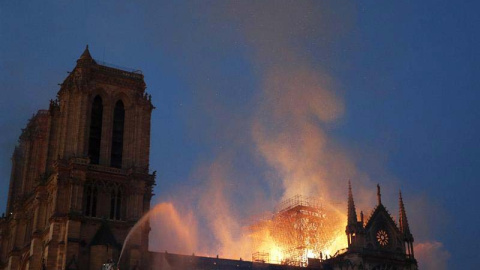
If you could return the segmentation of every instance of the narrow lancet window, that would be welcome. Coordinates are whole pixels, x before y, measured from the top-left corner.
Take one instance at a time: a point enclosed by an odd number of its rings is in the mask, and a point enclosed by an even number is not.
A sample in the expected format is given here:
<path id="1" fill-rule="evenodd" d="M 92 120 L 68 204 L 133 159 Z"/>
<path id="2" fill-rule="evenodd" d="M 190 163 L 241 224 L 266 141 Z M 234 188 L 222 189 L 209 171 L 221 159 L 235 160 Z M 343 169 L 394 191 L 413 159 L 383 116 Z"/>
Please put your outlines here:
<path id="1" fill-rule="evenodd" d="M 97 187 L 91 184 L 88 184 L 85 188 L 85 192 L 84 199 L 85 201 L 84 206 L 85 204 L 84 212 L 86 216 L 96 217 L 97 209 L 97 201 L 98 191 Z"/>
<path id="2" fill-rule="evenodd" d="M 99 164 L 100 154 L 101 139 L 102 129 L 103 107 L 102 100 L 100 96 L 96 96 L 92 104 L 90 127 L 89 142 L 88 154 L 90 158 L 90 162 L 93 164 Z"/>
<path id="3" fill-rule="evenodd" d="M 115 219 L 120 220 L 122 219 L 121 212 L 122 191 L 120 190 L 118 190 L 116 200 L 115 215 Z"/>
<path id="4" fill-rule="evenodd" d="M 86 186 L 85 193 L 85 197 L 84 195 L 85 201 L 85 214 L 86 216 L 90 216 L 91 212 L 91 206 L 92 194 L 92 190 L 91 186 Z"/>
<path id="5" fill-rule="evenodd" d="M 116 203 L 115 205 L 116 197 L 116 193 L 114 189 L 112 189 L 110 196 L 110 219 L 115 219 L 115 209 Z"/>
<path id="6" fill-rule="evenodd" d="M 120 220 L 122 219 L 121 215 L 121 211 L 122 205 L 121 206 L 122 198 L 122 193 L 121 188 L 114 188 L 116 189 L 112 189 L 110 199 L 110 219 L 115 220 Z"/>
<path id="7" fill-rule="evenodd" d="M 97 207 L 97 197 L 98 193 L 97 188 L 98 187 L 94 186 L 92 192 L 92 202 L 91 215 L 92 217 L 96 217 Z"/>
<path id="8" fill-rule="evenodd" d="M 124 129 L 124 124 L 125 114 L 124 105 L 122 101 L 118 101 L 115 106 L 114 110 L 113 125 L 112 137 L 111 158 L 111 167 L 122 168 L 123 141 Z"/>

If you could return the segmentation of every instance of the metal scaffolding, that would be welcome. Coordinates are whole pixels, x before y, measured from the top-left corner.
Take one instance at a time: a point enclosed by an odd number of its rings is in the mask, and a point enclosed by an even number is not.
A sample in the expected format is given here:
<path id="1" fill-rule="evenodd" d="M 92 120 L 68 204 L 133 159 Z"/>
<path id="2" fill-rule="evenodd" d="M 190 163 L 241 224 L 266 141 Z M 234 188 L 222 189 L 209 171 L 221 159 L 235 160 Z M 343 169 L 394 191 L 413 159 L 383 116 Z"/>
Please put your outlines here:
<path id="1" fill-rule="evenodd" d="M 269 257 L 269 253 L 265 252 L 254 252 L 252 255 L 252 262 L 263 263 L 268 263 L 270 261 Z"/>
<path id="2" fill-rule="evenodd" d="M 254 253 L 251 259 L 261 261 L 267 258 L 266 262 L 297 266 L 307 266 L 308 258 L 320 258 L 321 251 L 334 240 L 332 236 L 333 227 L 336 222 L 334 215 L 330 215 L 317 199 L 297 195 L 280 203 L 275 212 L 270 219 L 265 219 L 259 220 L 250 227 Z M 276 257 L 269 253 L 273 250 L 280 255 Z"/>

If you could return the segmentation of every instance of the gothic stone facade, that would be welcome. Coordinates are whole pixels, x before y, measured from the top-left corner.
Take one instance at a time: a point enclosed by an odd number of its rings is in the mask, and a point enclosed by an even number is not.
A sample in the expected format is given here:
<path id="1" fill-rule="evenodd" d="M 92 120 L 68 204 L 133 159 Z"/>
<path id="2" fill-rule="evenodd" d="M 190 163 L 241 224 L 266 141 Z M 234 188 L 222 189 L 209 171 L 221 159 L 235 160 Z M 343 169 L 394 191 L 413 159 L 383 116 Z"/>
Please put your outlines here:
<path id="1" fill-rule="evenodd" d="M 31 119 L 23 130 L 12 158 L 12 168 L 6 215 L 0 219 L 0 269 L 98 269 L 109 259 L 117 259 L 123 243 L 129 231 L 139 218 L 149 210 L 155 174 L 149 174 L 150 118 L 153 107 L 150 98 L 145 92 L 146 87 L 141 73 L 122 70 L 99 64 L 91 56 L 87 47 L 73 70 L 63 82 L 55 100 L 51 102 L 48 110 L 41 110 Z M 128 268 L 141 267 L 146 263 L 149 227 L 148 223 L 131 236 L 121 263 Z"/>
<path id="2" fill-rule="evenodd" d="M 412 234 L 411 234 L 401 193 L 399 195 L 399 219 L 397 224 L 382 203 L 381 199 L 380 186 L 377 185 L 377 205 L 373 210 L 368 220 L 365 223 L 363 212 L 360 213 L 360 221 L 357 216 L 351 186 L 349 182 L 347 221 L 346 231 L 348 247 L 344 250 L 340 251 L 333 257 L 323 262 L 324 269 L 347 270 L 418 270 L 417 261 L 415 260 L 413 246 L 414 239 Z"/>

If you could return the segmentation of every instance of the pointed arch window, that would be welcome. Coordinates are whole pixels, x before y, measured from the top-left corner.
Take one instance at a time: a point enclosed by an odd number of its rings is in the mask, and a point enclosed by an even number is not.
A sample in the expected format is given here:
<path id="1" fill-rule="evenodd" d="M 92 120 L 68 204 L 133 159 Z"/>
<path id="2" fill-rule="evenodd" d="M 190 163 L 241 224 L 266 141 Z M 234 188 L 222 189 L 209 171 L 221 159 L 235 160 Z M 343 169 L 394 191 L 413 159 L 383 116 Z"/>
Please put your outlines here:
<path id="1" fill-rule="evenodd" d="M 124 126 L 125 114 L 124 103 L 120 100 L 115 104 L 113 122 L 112 138 L 111 157 L 111 167 L 122 168 L 123 146 Z"/>
<path id="2" fill-rule="evenodd" d="M 110 219 L 117 220 L 121 220 L 122 218 L 121 214 L 122 202 L 122 189 L 118 187 L 117 188 L 113 188 L 111 192 L 110 213 Z"/>
<path id="3" fill-rule="evenodd" d="M 84 214 L 87 216 L 96 217 L 97 211 L 97 204 L 98 188 L 94 185 L 88 184 L 85 188 L 85 196 L 84 194 L 85 201 Z"/>
<path id="4" fill-rule="evenodd" d="M 103 107 L 102 100 L 100 96 L 96 96 L 93 101 L 91 113 L 90 124 L 89 143 L 88 154 L 90 158 L 90 162 L 93 164 L 99 164 L 100 154 L 101 139 L 102 129 Z"/>

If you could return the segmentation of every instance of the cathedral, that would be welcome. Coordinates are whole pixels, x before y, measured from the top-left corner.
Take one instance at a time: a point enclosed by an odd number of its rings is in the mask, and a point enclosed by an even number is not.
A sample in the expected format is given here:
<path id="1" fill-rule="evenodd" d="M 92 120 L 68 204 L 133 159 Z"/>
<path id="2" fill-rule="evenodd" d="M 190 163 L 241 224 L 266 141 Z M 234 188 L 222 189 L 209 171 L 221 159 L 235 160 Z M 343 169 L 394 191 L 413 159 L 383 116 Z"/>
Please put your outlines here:
<path id="1" fill-rule="evenodd" d="M 251 261 L 233 260 L 205 257 L 199 257 L 165 253 L 151 253 L 151 260 L 154 265 L 153 269 L 184 270 L 188 269 L 207 270 L 213 269 L 224 270 L 273 269 L 280 270 L 299 270 L 303 269 L 332 270 L 418 270 L 417 262 L 414 257 L 413 244 L 414 239 L 410 231 L 401 192 L 399 196 L 399 215 L 398 226 L 381 201 L 380 188 L 377 184 L 377 204 L 369 218 L 365 222 L 363 212 L 360 212 L 360 220 L 358 220 L 354 202 L 352 189 L 349 182 L 348 195 L 347 224 L 345 228 L 347 248 L 338 251 L 330 257 L 320 255 L 320 258 L 309 258 L 307 266 L 301 267 L 296 265 L 282 264 L 270 264 L 260 261 Z"/>
<path id="2" fill-rule="evenodd" d="M 301 269 L 306 267 L 250 261 L 183 255 L 148 251 L 149 221 L 143 223 L 129 235 L 130 230 L 149 209 L 155 183 L 155 173 L 150 173 L 149 162 L 151 113 L 154 108 L 150 96 L 145 92 L 146 86 L 141 71 L 119 69 L 92 59 L 87 46 L 74 68 L 62 83 L 56 99 L 51 101 L 48 110 L 40 110 L 31 118 L 21 134 L 12 156 L 12 166 L 6 213 L 0 219 L 0 270 L 12 269 L 59 270 L 67 269 L 96 270 L 117 267 L 121 269 L 166 269 L 170 270 L 209 269 L 227 270 L 232 269 Z M 352 189 L 349 183 L 348 192 L 348 212 L 345 231 L 348 247 L 327 258 L 308 259 L 307 268 L 313 269 L 418 270 L 413 249 L 414 239 L 410 231 L 403 200 L 399 193 L 399 219 L 396 223 L 381 201 L 380 187 L 376 186 L 378 202 L 367 221 L 361 211 L 359 220 L 356 212 Z M 121 259 L 115 267 L 111 260 L 118 260 L 122 253 Z M 128 247 L 122 245 L 129 234 Z"/>
<path id="3" fill-rule="evenodd" d="M 12 166 L 6 214 L 0 221 L 0 269 L 100 269 L 109 258 L 118 258 L 124 240 L 129 231 L 139 218 L 149 210 L 156 175 L 149 173 L 150 119 L 154 107 L 145 91 L 146 86 L 141 72 L 122 70 L 98 63 L 92 58 L 87 47 L 78 60 L 75 67 L 63 82 L 55 100 L 51 101 L 48 110 L 40 110 L 30 120 L 20 135 L 19 142 L 12 155 Z M 136 235 L 131 236 L 129 249 L 125 251 L 123 264 L 128 268 L 144 267 L 145 259 L 143 255 L 147 253 L 149 227 L 148 223 Z"/>

